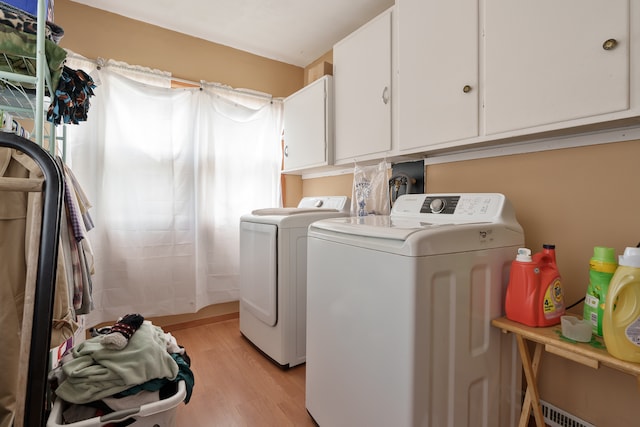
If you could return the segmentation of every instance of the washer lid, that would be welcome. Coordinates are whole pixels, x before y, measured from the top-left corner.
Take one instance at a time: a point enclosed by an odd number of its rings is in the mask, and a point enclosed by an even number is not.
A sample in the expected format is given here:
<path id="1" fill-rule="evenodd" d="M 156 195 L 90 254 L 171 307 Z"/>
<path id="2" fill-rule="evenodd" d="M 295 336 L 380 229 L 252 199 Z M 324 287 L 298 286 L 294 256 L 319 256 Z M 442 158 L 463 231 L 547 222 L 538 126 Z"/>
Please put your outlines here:
<path id="1" fill-rule="evenodd" d="M 454 224 L 450 222 L 446 222 L 432 223 L 409 218 L 396 218 L 389 216 L 381 216 L 372 215 L 361 217 L 345 217 L 323 220 L 313 224 L 312 228 L 320 230 L 325 230 L 329 232 L 347 234 L 357 236 L 396 240 L 403 241 L 407 240 L 412 234 L 429 230 L 434 231 L 439 228 L 451 228 Z M 459 222 L 455 225 L 473 225 L 490 224 L 489 222 L 477 222 L 469 221 L 467 222 Z"/>
<path id="2" fill-rule="evenodd" d="M 338 212 L 338 209 L 308 208 L 264 208 L 262 209 L 258 209 L 251 212 L 252 215 L 261 216 L 268 216 L 275 215 L 286 216 L 291 215 L 308 213 L 329 212 Z"/>

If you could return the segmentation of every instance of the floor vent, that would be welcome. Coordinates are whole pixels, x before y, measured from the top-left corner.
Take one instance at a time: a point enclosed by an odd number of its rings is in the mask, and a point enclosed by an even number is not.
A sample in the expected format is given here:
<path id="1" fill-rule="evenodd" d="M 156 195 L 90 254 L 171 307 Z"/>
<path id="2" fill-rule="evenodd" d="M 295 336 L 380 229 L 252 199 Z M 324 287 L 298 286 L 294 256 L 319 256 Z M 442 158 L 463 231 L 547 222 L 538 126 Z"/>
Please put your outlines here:
<path id="1" fill-rule="evenodd" d="M 544 418 L 546 424 L 551 427 L 595 427 L 594 425 L 582 420 L 567 412 L 552 405 L 547 402 L 540 400 L 541 405 Z"/>

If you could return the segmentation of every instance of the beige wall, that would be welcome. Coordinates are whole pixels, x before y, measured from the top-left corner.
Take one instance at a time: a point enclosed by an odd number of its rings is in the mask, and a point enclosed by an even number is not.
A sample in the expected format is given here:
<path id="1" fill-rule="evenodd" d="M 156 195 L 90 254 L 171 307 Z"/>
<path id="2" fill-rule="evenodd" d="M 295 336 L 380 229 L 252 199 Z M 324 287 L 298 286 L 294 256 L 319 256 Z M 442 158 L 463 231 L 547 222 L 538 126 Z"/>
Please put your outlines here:
<path id="1" fill-rule="evenodd" d="M 635 246 L 640 240 L 640 194 L 635 175 L 640 157 L 640 143 L 634 141 L 429 166 L 426 170 L 426 192 L 503 192 L 513 202 L 519 219 L 525 230 L 526 244 L 535 251 L 544 243 L 555 243 L 567 301 L 571 303 L 585 295 L 588 276 L 588 263 L 594 245 L 613 246 L 619 254 L 627 246 Z M 64 0 L 56 0 L 56 22 L 64 28 L 66 33 L 61 45 L 91 58 L 103 57 L 170 71 L 177 77 L 197 81 L 201 79 L 268 92 L 278 96 L 287 96 L 304 86 L 305 70 L 130 20 Z M 635 425 L 634 409 L 640 397 L 635 379 L 604 367 L 596 371 L 544 354 L 540 372 L 542 398 L 600 427 Z M 297 176 L 286 176 L 286 206 L 295 206 L 302 196 L 325 195 L 351 195 L 352 175 L 346 175 L 302 180 Z M 328 53 L 317 61 L 332 61 Z M 213 314 L 224 314 L 214 307 Z M 226 307 L 223 312 L 236 309 Z M 575 311 L 581 313 L 581 304 Z"/>
<path id="2" fill-rule="evenodd" d="M 324 196 L 331 195 L 352 197 L 352 192 L 353 174 L 345 174 L 316 179 L 306 179 L 302 181 L 303 196 Z"/>
<path id="3" fill-rule="evenodd" d="M 124 61 L 133 65 L 140 65 L 172 72 L 174 77 L 195 81 L 203 80 L 222 83 L 237 88 L 246 88 L 266 92 L 278 97 L 286 97 L 303 86 L 304 78 L 304 70 L 299 67 L 267 59 L 231 48 L 184 35 L 73 2 L 69 0 L 55 0 L 55 22 L 65 30 L 65 35 L 59 45 L 92 59 L 99 57 Z"/>
<path id="4" fill-rule="evenodd" d="M 315 76 L 313 74 L 325 75 L 323 64 L 324 63 L 331 64 L 329 74 L 333 75 L 332 69 L 333 59 L 333 51 L 331 50 L 319 58 L 318 58 L 306 67 L 305 68 L 304 85 L 307 85 L 313 81 Z M 314 71 L 318 70 L 318 67 L 322 70 L 314 74 Z"/>

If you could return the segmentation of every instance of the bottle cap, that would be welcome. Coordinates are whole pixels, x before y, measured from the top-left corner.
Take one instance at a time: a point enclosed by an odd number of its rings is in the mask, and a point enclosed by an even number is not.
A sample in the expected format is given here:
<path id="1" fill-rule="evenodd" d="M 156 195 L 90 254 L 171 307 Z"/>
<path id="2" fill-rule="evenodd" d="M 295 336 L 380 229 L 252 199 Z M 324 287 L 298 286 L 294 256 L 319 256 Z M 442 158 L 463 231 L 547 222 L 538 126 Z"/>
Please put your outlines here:
<path id="1" fill-rule="evenodd" d="M 627 247 L 624 252 L 624 255 L 619 256 L 619 265 L 624 266 L 629 266 L 633 267 L 640 268 L 640 248 L 634 247 Z"/>
<path id="2" fill-rule="evenodd" d="M 604 247 L 600 246 L 596 246 L 594 249 L 594 253 L 592 259 L 598 261 L 609 263 L 616 263 L 615 249 L 613 248 Z"/>
<path id="3" fill-rule="evenodd" d="M 516 261 L 523 262 L 530 262 L 532 261 L 531 254 L 531 250 L 527 248 L 519 248 L 517 252 Z"/>

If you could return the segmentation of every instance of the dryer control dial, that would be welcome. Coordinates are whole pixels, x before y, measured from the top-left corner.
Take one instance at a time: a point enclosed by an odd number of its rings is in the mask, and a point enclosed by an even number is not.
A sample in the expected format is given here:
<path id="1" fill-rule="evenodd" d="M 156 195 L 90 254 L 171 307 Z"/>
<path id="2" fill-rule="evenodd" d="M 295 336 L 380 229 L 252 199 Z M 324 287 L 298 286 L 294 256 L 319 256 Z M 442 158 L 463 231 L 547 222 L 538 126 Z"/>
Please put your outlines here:
<path id="1" fill-rule="evenodd" d="M 445 209 L 446 205 L 446 204 L 445 200 L 438 198 L 432 200 L 429 206 L 430 208 L 432 213 L 440 213 Z"/>

